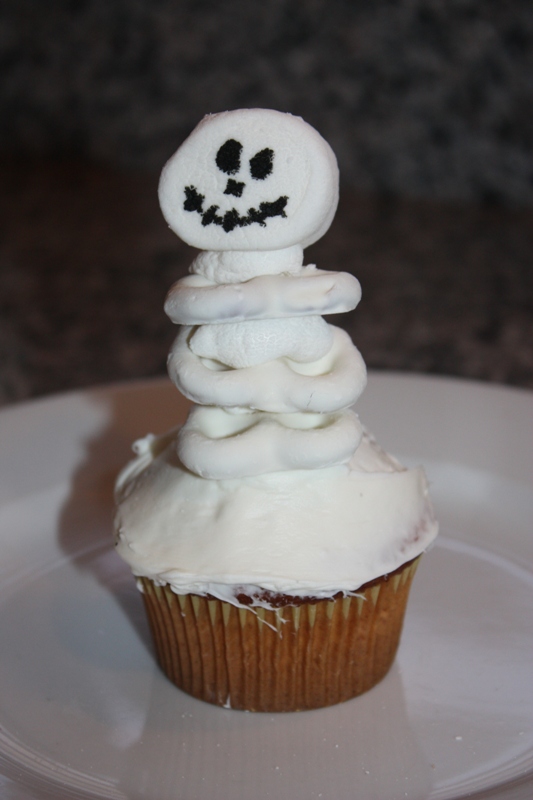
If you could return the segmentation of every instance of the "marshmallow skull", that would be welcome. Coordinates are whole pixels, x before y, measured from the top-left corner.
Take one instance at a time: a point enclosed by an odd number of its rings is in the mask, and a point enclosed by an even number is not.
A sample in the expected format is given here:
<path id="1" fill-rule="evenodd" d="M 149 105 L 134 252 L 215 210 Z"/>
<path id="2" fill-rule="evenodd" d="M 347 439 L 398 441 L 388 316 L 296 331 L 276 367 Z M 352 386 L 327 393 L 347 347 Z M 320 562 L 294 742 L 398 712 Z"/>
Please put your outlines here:
<path id="1" fill-rule="evenodd" d="M 162 173 L 159 188 L 160 204 L 167 223 L 176 234 L 193 247 L 210 251 L 263 251 L 283 249 L 296 245 L 307 246 L 321 237 L 330 226 L 338 204 L 338 169 L 334 152 L 317 131 L 300 118 L 279 111 L 260 109 L 243 109 L 206 116 L 167 163 Z"/>

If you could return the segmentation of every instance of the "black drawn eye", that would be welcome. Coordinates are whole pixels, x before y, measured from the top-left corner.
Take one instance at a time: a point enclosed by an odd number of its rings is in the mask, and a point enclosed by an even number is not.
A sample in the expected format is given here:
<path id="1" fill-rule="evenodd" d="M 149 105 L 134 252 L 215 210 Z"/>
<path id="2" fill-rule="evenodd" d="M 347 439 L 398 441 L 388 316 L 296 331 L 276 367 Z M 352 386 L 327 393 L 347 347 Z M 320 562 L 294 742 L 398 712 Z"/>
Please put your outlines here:
<path id="1" fill-rule="evenodd" d="M 240 156 L 242 149 L 242 144 L 233 139 L 229 139 L 220 147 L 216 155 L 216 163 L 218 168 L 223 172 L 229 175 L 236 174 L 240 168 Z"/>
<path id="2" fill-rule="evenodd" d="M 254 155 L 250 160 L 250 170 L 252 178 L 256 180 L 263 180 L 271 174 L 273 167 L 273 162 L 274 154 L 273 150 L 269 148 L 265 148 Z"/>

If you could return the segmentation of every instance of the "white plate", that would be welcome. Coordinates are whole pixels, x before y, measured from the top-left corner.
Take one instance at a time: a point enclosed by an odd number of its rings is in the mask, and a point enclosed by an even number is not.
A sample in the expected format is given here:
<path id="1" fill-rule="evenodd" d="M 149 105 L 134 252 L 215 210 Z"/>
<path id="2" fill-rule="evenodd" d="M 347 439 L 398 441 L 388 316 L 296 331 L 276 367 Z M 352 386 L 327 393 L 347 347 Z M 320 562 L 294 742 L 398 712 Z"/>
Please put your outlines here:
<path id="1" fill-rule="evenodd" d="M 14 407 L 0 413 L 0 797 L 4 800 L 99 798 L 166 800 L 334 799 L 381 800 L 476 797 L 519 800 L 533 797 L 533 489 L 533 396 L 528 392 L 442 379 L 374 374 L 357 410 L 386 447 L 409 461 L 426 463 L 442 530 L 437 546 L 424 559 L 415 580 L 399 656 L 388 677 L 368 694 L 342 705 L 318 711 L 284 715 L 251 714 L 215 708 L 184 695 L 167 682 L 154 664 L 141 602 L 128 571 L 110 547 L 113 477 L 128 456 L 131 440 L 149 431 L 160 432 L 182 419 L 185 405 L 168 381 L 159 381 L 70 394 Z"/>

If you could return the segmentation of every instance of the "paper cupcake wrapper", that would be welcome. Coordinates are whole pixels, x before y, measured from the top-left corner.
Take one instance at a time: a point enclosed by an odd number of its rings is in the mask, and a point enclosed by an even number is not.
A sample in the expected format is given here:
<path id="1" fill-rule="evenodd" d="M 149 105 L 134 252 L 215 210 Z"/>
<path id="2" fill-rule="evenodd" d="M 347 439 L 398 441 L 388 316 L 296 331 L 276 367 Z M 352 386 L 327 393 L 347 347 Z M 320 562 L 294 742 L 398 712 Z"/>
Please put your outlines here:
<path id="1" fill-rule="evenodd" d="M 404 565 L 393 573 L 367 584 L 356 596 L 281 606 L 272 610 L 235 606 L 229 603 L 192 594 L 177 595 L 167 586 L 158 586 L 149 579 L 141 578 L 140 583 L 158 659 L 164 672 L 178 687 L 197 698 L 228 708 L 269 712 L 305 710 L 332 705 L 352 698 L 368 690 L 384 677 L 392 664 L 398 647 L 411 582 L 420 558 Z"/>

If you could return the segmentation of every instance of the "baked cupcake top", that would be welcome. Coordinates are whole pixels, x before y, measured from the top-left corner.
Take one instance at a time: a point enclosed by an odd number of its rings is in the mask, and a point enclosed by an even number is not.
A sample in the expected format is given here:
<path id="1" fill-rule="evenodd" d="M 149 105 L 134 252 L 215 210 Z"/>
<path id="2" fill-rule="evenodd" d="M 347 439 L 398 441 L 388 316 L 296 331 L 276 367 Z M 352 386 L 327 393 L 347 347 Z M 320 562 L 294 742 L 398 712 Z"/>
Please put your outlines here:
<path id="1" fill-rule="evenodd" d="M 270 110 L 250 109 L 207 116 L 164 167 L 160 184 L 160 205 L 171 228 L 186 242 L 203 250 L 191 265 L 191 274 L 171 288 L 165 306 L 168 316 L 182 327 L 169 355 L 169 374 L 180 391 L 194 403 L 185 425 L 163 437 L 149 437 L 136 443 L 137 458 L 123 471 L 117 483 L 116 545 L 136 575 L 170 584 L 176 592 L 208 594 L 237 603 L 239 593 L 258 598 L 265 592 L 318 597 L 354 592 L 364 583 L 392 571 L 427 548 L 437 533 L 423 469 L 406 470 L 366 433 L 352 408 L 367 383 L 363 359 L 345 332 L 322 317 L 355 309 L 362 293 L 355 277 L 303 265 L 303 248 L 321 236 L 331 224 L 338 200 L 338 171 L 333 151 L 317 132 L 298 117 Z"/>

